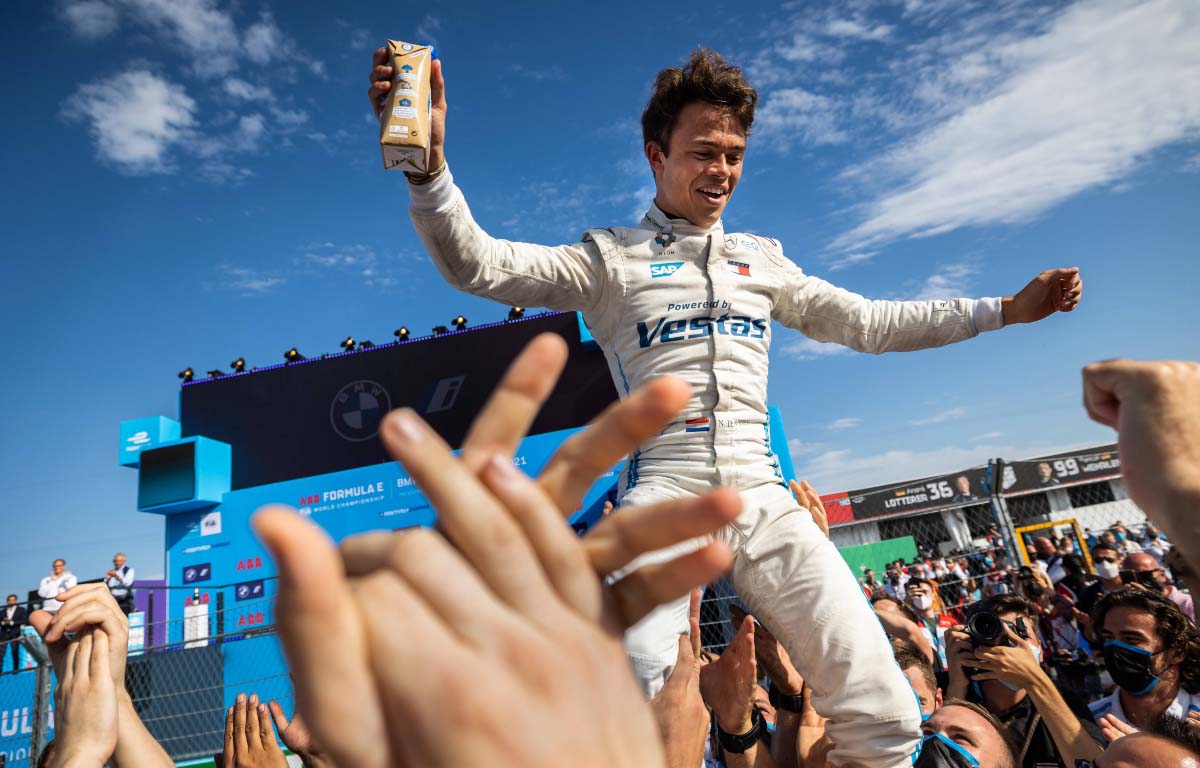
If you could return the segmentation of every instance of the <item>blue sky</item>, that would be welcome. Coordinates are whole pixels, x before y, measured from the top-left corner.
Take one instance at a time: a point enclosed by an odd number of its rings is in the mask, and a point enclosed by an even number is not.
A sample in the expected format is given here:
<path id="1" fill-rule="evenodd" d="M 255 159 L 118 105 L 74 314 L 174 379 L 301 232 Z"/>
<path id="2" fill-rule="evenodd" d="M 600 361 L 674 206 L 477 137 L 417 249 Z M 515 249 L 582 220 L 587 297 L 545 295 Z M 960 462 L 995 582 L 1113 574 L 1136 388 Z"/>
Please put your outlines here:
<path id="1" fill-rule="evenodd" d="M 408 223 L 402 176 L 383 171 L 365 95 L 371 49 L 389 36 L 439 44 L 450 100 L 448 156 L 480 222 L 496 236 L 550 243 L 573 241 L 585 227 L 634 223 L 653 193 L 636 123 L 655 71 L 678 63 L 698 44 L 713 46 L 747 69 L 763 97 L 743 179 L 730 204 L 725 226 L 775 236 L 803 269 L 874 298 L 1011 294 L 1043 267 L 1079 265 L 1087 286 L 1078 311 L 941 350 L 880 358 L 841 352 L 777 327 L 770 392 L 784 414 L 798 470 L 826 493 L 1110 439 L 1080 408 L 1079 368 L 1110 356 L 1200 357 L 1197 248 L 1200 231 L 1200 7 L 1190 0 L 1051 3 L 948 0 L 866 0 L 820 3 L 667 4 L 424 4 L 228 3 L 215 0 L 30 0 L 5 4 L 0 34 L 5 121 L 0 134 L 0 222 L 5 230 L 0 316 L 8 352 L 0 491 L 7 503 L 0 589 L 24 592 L 62 555 L 80 576 L 99 575 L 118 547 L 146 577 L 161 575 L 161 520 L 135 512 L 135 472 L 115 466 L 117 427 L 122 419 L 177 412 L 178 370 L 223 367 L 240 355 L 254 364 L 276 363 L 291 344 L 308 354 L 333 351 L 346 335 L 385 341 L 399 324 L 428 328 L 462 312 L 476 322 L 501 319 L 505 308 L 449 290 L 430 265 Z"/>

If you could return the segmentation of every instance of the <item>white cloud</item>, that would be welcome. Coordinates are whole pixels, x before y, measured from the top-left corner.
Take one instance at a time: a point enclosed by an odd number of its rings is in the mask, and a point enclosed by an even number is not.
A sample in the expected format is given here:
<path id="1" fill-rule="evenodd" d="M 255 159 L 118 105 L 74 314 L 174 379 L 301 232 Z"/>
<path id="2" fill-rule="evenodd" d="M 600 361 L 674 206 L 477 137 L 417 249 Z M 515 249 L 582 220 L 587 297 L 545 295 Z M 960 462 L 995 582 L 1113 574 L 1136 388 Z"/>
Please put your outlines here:
<path id="1" fill-rule="evenodd" d="M 849 135 L 839 127 L 836 111 L 836 103 L 832 98 L 797 87 L 772 90 L 757 113 L 755 122 L 761 139 L 774 149 L 785 151 L 798 141 L 813 145 L 841 143 L 849 139 Z"/>
<path id="2" fill-rule="evenodd" d="M 512 64 L 511 71 L 516 75 L 538 81 L 558 81 L 565 80 L 567 76 L 566 71 L 560 65 L 554 64 L 544 67 L 529 67 L 519 64 Z"/>
<path id="3" fill-rule="evenodd" d="M 437 35 L 442 30 L 442 23 L 440 19 L 432 15 L 426 14 L 421 20 L 416 29 L 416 34 L 418 39 L 414 41 L 420 44 L 435 45 L 439 44 Z"/>
<path id="4" fill-rule="evenodd" d="M 166 80 L 146 70 L 131 70 L 107 79 L 84 85 L 63 106 L 64 117 L 71 121 L 82 121 L 87 124 L 101 158 L 111 163 L 121 172 L 135 175 L 171 172 L 173 168 L 169 154 L 170 149 L 189 137 L 195 123 L 196 104 L 187 94 L 183 86 Z"/>
<path id="5" fill-rule="evenodd" d="M 243 36 L 243 48 L 246 55 L 253 62 L 261 65 L 290 56 L 295 51 L 289 51 L 284 34 L 276 24 L 272 15 L 268 12 L 263 12 L 258 21 L 247 28 Z"/>
<path id="6" fill-rule="evenodd" d="M 943 423 L 964 417 L 967 413 L 966 407 L 955 407 L 940 412 L 925 418 L 909 420 L 909 424 L 915 426 L 923 426 Z"/>
<path id="7" fill-rule="evenodd" d="M 785 356 L 797 360 L 811 360 L 834 356 L 856 354 L 854 350 L 836 343 L 818 342 L 805 337 L 792 335 L 779 351 Z"/>
<path id="8" fill-rule="evenodd" d="M 227 78 L 222 85 L 224 92 L 233 98 L 246 101 L 265 100 L 269 99 L 271 94 L 269 88 L 253 85 L 239 78 Z"/>
<path id="9" fill-rule="evenodd" d="M 929 276 L 922 285 L 911 298 L 917 300 L 945 299 L 969 295 L 972 279 L 979 269 L 973 264 L 968 262 L 945 265 L 937 272 Z"/>
<path id="10" fill-rule="evenodd" d="M 120 0 L 129 9 L 130 17 L 157 29 L 184 46 L 183 56 L 190 64 L 190 69 L 199 76 L 222 76 L 236 69 L 240 46 L 235 24 L 230 14 L 218 8 L 214 0 Z"/>
<path id="11" fill-rule="evenodd" d="M 844 417 L 835 420 L 826 426 L 826 429 L 834 431 L 842 431 L 859 426 L 863 422 L 863 418 L 853 417 Z"/>
<path id="12" fill-rule="evenodd" d="M 894 28 L 885 24 L 869 24 L 857 19 L 834 19 L 827 24 L 824 30 L 827 35 L 834 37 L 840 37 L 866 41 L 881 41 L 887 39 L 891 34 Z"/>
<path id="13" fill-rule="evenodd" d="M 995 43 L 964 77 L 986 79 L 988 88 L 975 88 L 982 96 L 893 149 L 854 169 L 849 177 L 890 180 L 865 206 L 862 221 L 834 241 L 834 249 L 861 249 L 902 238 L 942 233 L 961 227 L 1026 221 L 1086 189 L 1118 180 L 1159 147 L 1200 136 L 1200 5 L 1191 0 L 1084 0 L 1064 10 L 1041 34 Z"/>
<path id="14" fill-rule="evenodd" d="M 117 8 L 104 0 L 70 0 L 59 5 L 59 14 L 75 36 L 89 40 L 101 39 L 113 33 L 119 25 L 119 14 Z"/>
<path id="15" fill-rule="evenodd" d="M 840 271 L 858 265 L 868 263 L 873 260 L 877 253 L 872 251 L 866 251 L 864 252 L 852 252 L 839 257 L 834 258 L 827 263 L 828 270 L 832 272 Z"/>
<path id="16" fill-rule="evenodd" d="M 245 296 L 262 295 L 286 283 L 286 278 L 251 268 L 227 264 L 219 266 L 220 278 L 217 283 L 205 283 L 209 289 L 221 289 L 235 291 Z"/>
<path id="17" fill-rule="evenodd" d="M 948 446 L 925 451 L 911 450 L 889 450 L 874 454 L 858 455 L 851 449 L 830 450 L 814 456 L 792 454 L 796 463 L 797 476 L 807 479 L 823 494 L 852 490 L 955 472 L 966 468 L 985 465 L 989 459 L 1000 457 L 1013 459 L 1028 456 L 1045 455 L 1080 447 L 1086 444 L 1055 444 L 1046 442 L 1014 446 L 990 443 L 984 443 L 968 447 Z"/>
<path id="18" fill-rule="evenodd" d="M 973 442 L 980 442 L 986 440 L 993 440 L 1005 436 L 1004 432 L 993 431 L 974 436 L 969 439 Z"/>

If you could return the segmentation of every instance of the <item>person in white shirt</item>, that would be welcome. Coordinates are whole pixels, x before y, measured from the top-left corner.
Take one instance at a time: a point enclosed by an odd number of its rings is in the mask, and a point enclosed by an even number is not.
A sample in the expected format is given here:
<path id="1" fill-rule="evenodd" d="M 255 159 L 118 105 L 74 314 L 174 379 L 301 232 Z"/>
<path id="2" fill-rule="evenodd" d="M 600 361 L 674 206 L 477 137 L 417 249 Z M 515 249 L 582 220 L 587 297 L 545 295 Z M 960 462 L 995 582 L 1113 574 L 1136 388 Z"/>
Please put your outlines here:
<path id="1" fill-rule="evenodd" d="M 117 552 L 113 558 L 113 568 L 107 571 L 105 582 L 118 604 L 126 615 L 130 614 L 134 609 L 133 586 L 135 575 L 134 567 L 127 565 L 125 553 Z"/>
<path id="2" fill-rule="evenodd" d="M 76 586 L 78 581 L 74 574 L 67 570 L 65 560 L 59 558 L 54 561 L 52 574 L 43 578 L 40 583 L 38 594 L 43 598 L 42 609 L 52 614 L 57 612 L 61 606 L 60 602 L 54 598 L 58 595 Z"/>

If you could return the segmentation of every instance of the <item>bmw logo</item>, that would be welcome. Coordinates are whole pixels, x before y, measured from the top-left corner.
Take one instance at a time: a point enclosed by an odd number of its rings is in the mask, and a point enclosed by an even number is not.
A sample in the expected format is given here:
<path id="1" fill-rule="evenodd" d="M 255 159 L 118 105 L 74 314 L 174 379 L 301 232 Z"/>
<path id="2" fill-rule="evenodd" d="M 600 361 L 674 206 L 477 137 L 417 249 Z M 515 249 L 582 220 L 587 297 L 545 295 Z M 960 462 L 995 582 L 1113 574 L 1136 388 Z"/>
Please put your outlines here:
<path id="1" fill-rule="evenodd" d="M 353 442 L 360 442 L 374 438 L 378 433 L 382 420 L 391 409 L 391 401 L 388 392 L 378 383 L 368 380 L 359 380 L 346 385 L 333 398 L 330 410 L 330 421 L 335 432 L 344 439 Z"/>
<path id="2" fill-rule="evenodd" d="M 250 588 L 246 585 L 240 585 L 237 589 L 238 598 L 243 599 L 247 598 L 250 594 Z"/>
<path id="3" fill-rule="evenodd" d="M 197 573 L 196 569 L 192 568 L 189 568 L 184 571 L 184 579 L 185 583 L 193 581 L 196 579 Z"/>

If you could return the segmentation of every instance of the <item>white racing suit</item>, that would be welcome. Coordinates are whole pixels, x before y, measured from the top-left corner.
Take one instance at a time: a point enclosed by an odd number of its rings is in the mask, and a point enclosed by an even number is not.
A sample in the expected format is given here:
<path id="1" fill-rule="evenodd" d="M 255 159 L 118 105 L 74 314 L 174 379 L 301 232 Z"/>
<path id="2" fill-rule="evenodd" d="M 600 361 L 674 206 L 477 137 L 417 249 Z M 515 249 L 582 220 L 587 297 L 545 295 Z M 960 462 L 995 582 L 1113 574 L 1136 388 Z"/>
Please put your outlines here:
<path id="1" fill-rule="evenodd" d="M 836 342 L 863 352 L 907 351 L 946 345 L 1001 326 L 1000 300 L 872 301 L 805 274 L 784 256 L 778 241 L 754 235 L 725 233 L 720 222 L 708 229 L 668 218 L 653 206 L 638 227 L 588 230 L 580 243 L 552 247 L 493 239 L 477 225 L 448 170 L 425 186 L 411 186 L 411 217 L 438 270 L 453 287 L 507 304 L 579 311 L 605 353 L 618 391 L 625 394 L 662 374 L 673 374 L 691 383 L 693 395 L 684 413 L 631 455 L 622 476 L 622 506 L 703 493 L 719 484 L 740 489 L 743 514 L 720 535 L 733 549 L 732 583 L 751 612 L 783 642 L 798 670 L 813 689 L 815 708 L 829 719 L 828 731 L 837 745 L 829 761 L 846 766 L 910 766 L 919 740 L 920 713 L 914 694 L 894 662 L 886 636 L 844 560 L 787 491 L 769 443 L 766 390 L 772 319 L 821 342 Z M 687 631 L 687 597 L 655 611 L 627 634 L 626 645 L 635 671 L 648 695 L 660 688 L 676 658 L 678 634 Z"/>

